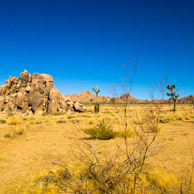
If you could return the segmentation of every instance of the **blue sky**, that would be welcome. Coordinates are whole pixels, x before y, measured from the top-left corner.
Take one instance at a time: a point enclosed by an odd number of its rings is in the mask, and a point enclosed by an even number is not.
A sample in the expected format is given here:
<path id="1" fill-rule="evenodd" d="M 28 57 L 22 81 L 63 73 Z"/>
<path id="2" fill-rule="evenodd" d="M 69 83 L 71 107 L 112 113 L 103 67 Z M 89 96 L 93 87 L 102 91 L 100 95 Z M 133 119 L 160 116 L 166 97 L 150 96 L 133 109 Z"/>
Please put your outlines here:
<path id="1" fill-rule="evenodd" d="M 181 97 L 194 94 L 194 2 L 193 0 L 126 0 L 27 0 L 0 0 L 0 86 L 11 76 L 19 76 L 20 72 L 26 69 L 31 73 L 35 72 L 51 74 L 54 78 L 54 84 L 62 93 L 66 94 L 79 93 L 85 90 L 89 90 L 97 85 L 101 88 L 101 94 L 108 95 L 115 81 L 119 80 L 123 75 L 122 64 L 129 64 L 129 60 L 136 59 L 138 67 L 133 84 L 133 89 L 131 93 L 134 97 L 141 99 L 145 99 L 149 98 L 149 93 L 156 85 L 160 78 L 165 76 L 170 70 L 169 79 L 170 84 L 175 83 L 180 92 Z"/>

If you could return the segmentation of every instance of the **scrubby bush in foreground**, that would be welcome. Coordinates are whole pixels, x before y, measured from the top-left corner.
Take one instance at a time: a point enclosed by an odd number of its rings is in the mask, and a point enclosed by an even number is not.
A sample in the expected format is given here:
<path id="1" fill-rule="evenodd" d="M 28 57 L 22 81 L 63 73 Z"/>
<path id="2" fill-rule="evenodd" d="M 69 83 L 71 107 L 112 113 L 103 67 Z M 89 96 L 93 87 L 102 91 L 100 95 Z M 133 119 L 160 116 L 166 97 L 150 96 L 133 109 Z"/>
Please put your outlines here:
<path id="1" fill-rule="evenodd" d="M 82 130 L 87 134 L 90 135 L 92 139 L 108 140 L 111 139 L 115 138 L 117 136 L 117 132 L 116 132 L 112 129 L 112 125 L 108 124 L 106 120 L 105 119 L 101 119 L 103 120 L 99 121 L 96 126 L 86 129 Z"/>

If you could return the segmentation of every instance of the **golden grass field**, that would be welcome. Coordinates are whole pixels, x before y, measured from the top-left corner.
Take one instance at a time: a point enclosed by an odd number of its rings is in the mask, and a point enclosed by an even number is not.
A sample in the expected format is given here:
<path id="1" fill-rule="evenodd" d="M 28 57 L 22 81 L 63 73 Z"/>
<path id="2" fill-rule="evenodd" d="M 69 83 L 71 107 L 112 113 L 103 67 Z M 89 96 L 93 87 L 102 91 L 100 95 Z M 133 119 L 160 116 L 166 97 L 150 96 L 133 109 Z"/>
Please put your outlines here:
<path id="1" fill-rule="evenodd" d="M 87 113 L 73 113 L 69 115 L 24 116 L 22 117 L 14 116 L 0 116 L 0 193 L 29 193 L 31 186 L 36 179 L 46 174 L 59 168 L 51 162 L 60 163 L 70 167 L 76 164 L 76 157 L 80 147 L 84 142 L 91 143 L 103 156 L 108 157 L 114 154 L 117 150 L 116 141 L 122 144 L 122 138 L 118 137 L 111 140 L 95 140 L 87 139 L 87 135 L 82 130 L 92 126 L 104 117 L 108 120 L 116 131 L 122 130 L 122 116 L 117 108 L 107 104 L 108 105 L 101 105 L 101 109 L 99 114 L 93 114 L 93 106 L 87 105 Z M 161 118 L 169 119 L 169 123 L 160 123 L 160 131 L 157 135 L 155 144 L 158 145 L 157 153 L 150 159 L 151 165 L 160 180 L 163 175 L 172 176 L 180 183 L 189 178 L 193 163 L 193 155 L 192 151 L 194 146 L 194 110 L 192 105 L 177 105 L 177 109 L 176 113 L 170 111 L 173 105 L 165 105 L 162 109 Z M 142 105 L 129 105 L 129 109 L 136 111 L 140 118 L 144 116 L 144 111 L 151 105 Z M 37 188 L 32 193 L 41 193 Z M 138 123 L 133 122 L 134 125 L 138 125 Z M 192 187 L 194 185 L 192 181 Z M 60 123 L 56 122 L 63 121 Z"/>

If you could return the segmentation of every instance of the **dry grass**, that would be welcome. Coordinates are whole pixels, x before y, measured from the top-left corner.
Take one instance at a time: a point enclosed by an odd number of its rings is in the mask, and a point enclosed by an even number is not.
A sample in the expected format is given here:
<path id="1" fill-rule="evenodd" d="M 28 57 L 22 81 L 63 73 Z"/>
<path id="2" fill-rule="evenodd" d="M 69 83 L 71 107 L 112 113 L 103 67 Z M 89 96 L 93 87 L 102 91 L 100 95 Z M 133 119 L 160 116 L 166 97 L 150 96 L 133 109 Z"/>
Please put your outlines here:
<path id="1" fill-rule="evenodd" d="M 118 149 L 115 144 L 115 140 L 105 140 L 103 141 L 88 139 L 81 129 L 90 128 L 105 117 L 112 126 L 114 131 L 122 131 L 123 118 L 119 116 L 120 110 L 108 105 L 101 105 L 101 112 L 98 114 L 92 114 L 93 107 L 88 107 L 88 112 L 83 114 L 73 113 L 70 115 L 51 115 L 28 117 L 17 117 L 12 115 L 6 116 L 0 116 L 0 120 L 6 120 L 0 123 L 0 193 L 15 193 L 24 192 L 27 185 L 33 185 L 32 181 L 43 175 L 48 174 L 51 170 L 55 171 L 57 167 L 53 165 L 51 161 L 58 161 L 64 163 L 68 166 L 75 166 L 77 149 L 82 142 L 86 141 L 93 144 L 100 153 L 107 157 L 111 156 Z M 162 110 L 161 116 L 160 129 L 156 142 L 160 146 L 158 153 L 152 158 L 151 163 L 152 168 L 157 170 L 154 175 L 149 177 L 149 181 L 151 181 L 158 186 L 164 189 L 168 186 L 168 182 L 175 183 L 176 181 L 180 183 L 187 179 L 190 172 L 192 164 L 191 151 L 191 147 L 193 147 L 194 131 L 194 110 L 191 105 L 178 105 L 176 113 L 172 112 L 170 105 L 165 105 Z M 145 114 L 149 105 L 129 105 L 135 114 L 137 112 L 140 119 L 139 121 L 133 119 L 130 126 L 138 126 L 145 123 Z M 13 134 L 19 130 L 25 129 L 25 135 L 18 135 L 23 138 L 5 138 L 5 134 Z M 117 137 L 116 142 L 122 144 L 121 137 Z M 161 177 L 161 173 L 163 178 L 159 179 L 156 177 Z"/>

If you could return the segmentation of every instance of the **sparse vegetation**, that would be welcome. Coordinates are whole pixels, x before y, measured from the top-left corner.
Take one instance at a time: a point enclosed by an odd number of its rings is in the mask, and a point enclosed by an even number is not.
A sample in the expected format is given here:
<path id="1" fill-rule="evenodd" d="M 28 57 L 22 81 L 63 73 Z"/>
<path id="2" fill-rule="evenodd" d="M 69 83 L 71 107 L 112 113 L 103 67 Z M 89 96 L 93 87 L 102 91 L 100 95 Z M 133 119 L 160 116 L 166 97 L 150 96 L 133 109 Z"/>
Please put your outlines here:
<path id="1" fill-rule="evenodd" d="M 7 116 L 14 116 L 14 113 L 13 112 L 9 112 L 8 111 Z"/>
<path id="2" fill-rule="evenodd" d="M 6 120 L 4 119 L 0 119 L 0 123 L 4 124 L 5 122 L 6 124 Z"/>
<path id="3" fill-rule="evenodd" d="M 82 192 L 91 189 L 96 189 L 94 185 L 98 185 L 97 189 L 102 189 L 96 181 L 91 172 L 97 172 L 97 176 L 105 180 L 112 177 L 111 182 L 115 185 L 115 180 L 120 182 L 113 188 L 116 189 L 123 184 L 121 180 L 125 180 L 124 176 L 115 178 L 118 168 L 125 158 L 122 153 L 124 146 L 123 138 L 127 137 L 130 151 L 138 150 L 138 144 L 133 144 L 137 139 L 136 132 L 142 137 L 151 138 L 155 133 L 147 133 L 148 129 L 144 127 L 148 124 L 145 117 L 154 113 L 150 112 L 151 105 L 136 105 L 134 104 L 128 105 L 128 128 L 125 133 L 123 127 L 124 122 L 119 115 L 123 112 L 123 107 L 117 107 L 116 110 L 109 104 L 101 106 L 101 113 L 96 115 L 89 112 L 82 114 L 63 115 L 59 116 L 49 115 L 49 117 L 29 116 L 25 116 L 25 120 L 21 117 L 16 116 L 12 117 L 1 116 L 1 119 L 8 120 L 0 131 L 2 150 L 8 150 L 6 155 L 0 154 L 2 164 L 6 167 L 6 171 L 2 169 L 0 172 L 0 177 L 4 177 L 15 184 L 3 188 L 2 185 L 6 184 L 2 178 L 0 184 L 1 188 L 0 193 L 26 193 L 30 190 L 31 193 L 40 193 L 51 192 L 55 193 L 66 192 L 75 192 L 71 189 L 82 189 Z M 182 184 L 183 193 L 188 193 L 189 178 L 191 171 L 191 157 L 190 150 L 186 142 L 189 141 L 192 148 L 192 141 L 194 134 L 192 128 L 193 127 L 194 111 L 189 105 L 179 105 L 175 114 L 171 114 L 169 110 L 170 104 L 168 105 L 163 105 L 158 120 L 161 128 L 160 132 L 156 133 L 158 142 L 160 143 L 158 148 L 154 146 L 151 149 L 160 151 L 156 153 L 149 153 L 155 157 L 149 158 L 150 165 L 144 169 L 137 180 L 137 194 L 142 188 L 145 192 L 160 193 L 180 193 L 181 185 Z M 86 136 L 80 129 L 89 129 L 97 126 L 102 120 L 103 117 L 107 125 L 112 125 L 111 129 L 114 133 L 114 139 L 104 140 L 92 139 L 90 134 Z M 99 163 L 95 164 L 95 160 L 93 160 L 94 167 L 90 173 L 89 168 L 89 162 L 81 151 L 81 155 L 77 153 L 79 149 L 76 144 L 80 145 L 85 144 L 91 145 L 99 158 Z M 65 169 L 54 165 L 54 168 L 50 161 L 56 160 L 56 163 L 63 164 L 60 160 L 55 158 L 65 158 L 64 165 L 70 173 L 69 175 Z M 22 130 L 24 124 L 28 130 L 27 136 L 25 136 L 25 130 L 17 135 L 13 132 L 16 130 Z M 21 123 L 21 125 L 7 125 L 12 121 L 16 121 Z M 84 149 L 89 157 L 93 157 L 88 149 Z M 72 124 L 72 120 L 83 120 L 79 123 Z M 139 130 L 142 126 L 145 130 L 144 136 Z M 60 124 L 56 122 L 60 120 L 68 123 Z M 14 146 L 6 141 L 14 140 Z M 42 169 L 51 169 L 50 173 L 43 171 Z M 130 185 L 130 189 L 134 188 L 130 181 L 126 185 Z M 32 163 L 37 168 L 28 168 Z M 24 157 L 27 168 L 23 168 Z M 134 180 L 134 176 L 128 174 L 127 176 Z M 115 150 L 118 150 L 118 146 L 122 149 L 115 154 Z M 87 109 L 92 109 L 93 105 L 88 105 Z M 37 125 L 35 121 L 43 121 Z M 194 192 L 191 185 L 190 193 Z M 84 114 L 91 117 L 82 117 Z M 19 182 L 14 182 L 16 177 Z M 184 183 L 187 177 L 187 184 Z M 45 158 L 49 161 L 45 163 Z M 106 174 L 102 174 L 103 169 Z M 68 187 L 63 187 L 65 183 Z M 188 116 L 189 120 L 184 119 Z M 106 171 L 109 166 L 110 170 Z M 155 167 L 159 168 L 156 171 Z M 25 174 L 29 174 L 30 172 L 31 176 Z M 137 110 L 138 118 L 136 115 Z M 114 163 L 113 167 L 110 166 Z"/>
<path id="4" fill-rule="evenodd" d="M 104 119 L 103 119 L 100 121 L 93 127 L 86 129 L 83 130 L 86 134 L 90 135 L 90 136 L 92 139 L 107 140 L 115 138 L 117 135 L 117 133 L 113 130 L 111 125 L 107 123 L 108 122 Z"/>
<path id="5" fill-rule="evenodd" d="M 55 123 L 66 123 L 66 120 L 59 120 Z"/>
<path id="6" fill-rule="evenodd" d="M 20 136 L 24 135 L 25 131 L 24 129 L 16 129 L 12 132 L 11 132 L 4 134 L 4 138 L 7 138 L 14 139 Z"/>

